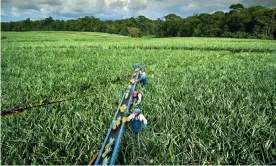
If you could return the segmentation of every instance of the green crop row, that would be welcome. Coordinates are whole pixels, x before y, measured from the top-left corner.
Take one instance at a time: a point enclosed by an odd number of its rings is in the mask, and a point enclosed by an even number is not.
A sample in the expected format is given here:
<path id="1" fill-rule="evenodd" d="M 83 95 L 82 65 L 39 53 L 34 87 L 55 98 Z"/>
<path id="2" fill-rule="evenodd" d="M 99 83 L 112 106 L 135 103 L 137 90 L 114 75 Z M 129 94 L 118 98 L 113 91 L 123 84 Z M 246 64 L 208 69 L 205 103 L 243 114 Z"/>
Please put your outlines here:
<path id="1" fill-rule="evenodd" d="M 170 49 L 213 49 L 218 51 L 227 50 L 235 50 L 252 51 L 252 52 L 260 50 L 260 52 L 268 51 L 271 52 L 275 51 L 275 42 L 270 40 L 242 39 L 213 38 L 167 38 L 163 39 L 153 38 L 148 38 L 136 39 L 113 35 L 109 35 L 98 33 L 93 34 L 89 33 L 60 33 L 62 32 L 42 33 L 36 32 L 30 33 L 26 33 L 6 32 L 1 35 L 6 37 L 2 44 L 8 49 L 16 47 L 17 48 L 29 49 L 37 47 L 51 49 L 68 48 L 97 47 L 117 49 L 124 48 L 135 48 Z"/>

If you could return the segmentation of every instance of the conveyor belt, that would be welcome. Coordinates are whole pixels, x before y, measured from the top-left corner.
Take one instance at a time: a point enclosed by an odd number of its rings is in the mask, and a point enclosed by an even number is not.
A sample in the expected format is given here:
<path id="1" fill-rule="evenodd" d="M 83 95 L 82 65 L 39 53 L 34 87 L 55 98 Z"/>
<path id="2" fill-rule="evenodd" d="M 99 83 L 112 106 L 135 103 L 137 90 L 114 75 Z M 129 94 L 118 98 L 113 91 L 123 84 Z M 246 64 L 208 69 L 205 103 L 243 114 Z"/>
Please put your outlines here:
<path id="1" fill-rule="evenodd" d="M 95 162 L 94 164 L 97 165 L 104 165 L 102 164 L 114 165 L 116 159 L 120 144 L 121 138 L 122 138 L 125 126 L 125 123 L 122 121 L 123 117 L 127 117 L 131 108 L 132 104 L 133 96 L 133 91 L 135 90 L 136 86 L 136 82 L 133 84 L 129 83 L 129 90 L 130 90 L 127 98 L 126 99 L 127 92 L 125 92 L 112 121 L 105 139 L 99 152 Z M 121 117 L 120 125 L 118 125 L 118 126 L 115 130 L 112 128 L 114 124 L 119 117 Z M 137 79 L 139 76 L 140 68 L 137 68 L 136 77 L 135 75 L 132 79 L 138 80 Z M 126 107 L 125 111 L 123 113 L 120 111 L 120 107 L 122 106 L 125 105 Z M 112 145 L 109 143 L 111 139 L 115 139 Z M 112 150 L 108 153 L 104 153 L 107 152 L 106 149 Z"/>

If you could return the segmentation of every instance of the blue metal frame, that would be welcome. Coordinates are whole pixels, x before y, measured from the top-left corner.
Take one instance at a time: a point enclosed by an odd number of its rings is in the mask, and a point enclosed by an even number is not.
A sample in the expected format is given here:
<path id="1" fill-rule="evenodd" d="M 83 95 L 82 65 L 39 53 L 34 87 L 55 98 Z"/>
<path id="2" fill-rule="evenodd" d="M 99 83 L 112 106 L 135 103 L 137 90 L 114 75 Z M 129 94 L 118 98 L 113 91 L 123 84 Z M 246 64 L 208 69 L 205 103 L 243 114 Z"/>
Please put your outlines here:
<path id="1" fill-rule="evenodd" d="M 119 101 L 122 100 L 124 95 L 123 88 L 120 88 L 120 97 Z"/>
<path id="2" fill-rule="evenodd" d="M 123 99 L 122 99 L 115 114 L 111 124 L 110 125 L 109 130 L 108 128 L 108 132 L 103 143 L 100 151 L 96 160 L 95 165 L 100 165 L 98 164 L 100 159 L 101 159 L 101 156 L 104 150 L 105 144 L 106 144 L 108 139 L 110 135 L 111 130 L 113 125 L 113 120 L 116 119 L 116 114 L 117 116 L 120 107 L 123 101 Z M 125 96 L 125 95 L 126 94 L 122 95 Z"/>
<path id="3" fill-rule="evenodd" d="M 112 155 L 110 160 L 109 165 L 114 165 L 114 164 L 116 160 L 117 154 L 119 149 L 120 141 L 124 131 L 125 123 L 122 123 L 118 136 L 117 136 L 114 148 L 112 152 Z M 112 130 L 113 122 L 113 120 L 116 120 L 116 117 L 119 111 L 121 105 L 124 99 L 122 98 L 117 110 L 112 121 L 108 130 L 108 132 L 103 143 L 97 158 L 95 162 L 95 165 L 99 165 L 99 162 L 101 158 L 102 152 L 103 154 L 104 149 L 109 137 Z M 137 83 L 135 81 L 135 83 L 132 88 L 130 93 L 130 97 L 126 112 L 127 111 L 129 111 L 131 103 L 133 99 L 133 91 L 135 90 L 136 86 Z M 138 68 L 138 71 L 136 75 L 136 81 L 139 76 L 139 74 L 140 68 Z M 125 92 L 123 96 L 124 98 L 125 94 Z"/>
<path id="4" fill-rule="evenodd" d="M 112 155 L 110 161 L 109 165 L 114 165 L 114 164 L 116 160 L 117 154 L 118 152 L 121 139 L 122 136 L 124 131 L 125 124 L 124 122 L 121 126 L 118 137 L 118 139 L 116 139 L 116 141 Z M 127 108 L 127 111 L 129 111 L 131 104 L 131 103 L 133 99 L 133 93 L 136 87 L 136 83 L 137 85 L 136 81 L 132 88 L 131 90 L 131 94 Z M 137 78 L 139 75 L 140 68 L 138 68 L 138 71 L 136 75 L 136 79 L 137 81 Z"/>

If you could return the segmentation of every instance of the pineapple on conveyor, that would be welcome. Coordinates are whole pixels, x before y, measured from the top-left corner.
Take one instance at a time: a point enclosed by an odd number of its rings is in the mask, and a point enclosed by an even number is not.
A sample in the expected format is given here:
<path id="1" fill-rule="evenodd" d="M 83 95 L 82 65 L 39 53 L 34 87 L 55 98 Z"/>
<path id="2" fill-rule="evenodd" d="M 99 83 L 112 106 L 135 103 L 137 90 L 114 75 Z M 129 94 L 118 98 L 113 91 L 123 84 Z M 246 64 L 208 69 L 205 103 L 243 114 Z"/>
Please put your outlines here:
<path id="1" fill-rule="evenodd" d="M 113 120 L 112 125 L 113 123 L 112 129 L 115 130 L 117 129 L 116 122 L 116 120 Z"/>
<path id="2" fill-rule="evenodd" d="M 127 117 L 123 117 L 122 122 L 125 123 L 126 123 L 128 118 Z"/>
<path id="3" fill-rule="evenodd" d="M 125 111 L 123 114 L 122 122 L 125 123 L 127 122 L 128 118 L 128 111 Z"/>
<path id="4" fill-rule="evenodd" d="M 128 90 L 126 90 L 125 98 L 126 100 L 129 96 L 130 91 Z"/>
<path id="5" fill-rule="evenodd" d="M 121 107 L 120 105 L 120 112 L 123 113 L 127 107 L 124 103 Z"/>
<path id="6" fill-rule="evenodd" d="M 121 123 L 121 116 L 119 116 L 116 121 L 117 128 L 118 127 L 119 127 Z"/>
<path id="7" fill-rule="evenodd" d="M 105 150 L 110 149 L 113 144 L 114 144 L 115 138 L 113 138 L 111 137 L 108 144 L 105 146 Z"/>
<path id="8" fill-rule="evenodd" d="M 132 80 L 131 78 L 130 83 L 132 86 L 135 82 L 135 80 L 133 79 Z"/>
<path id="9" fill-rule="evenodd" d="M 102 158 L 105 158 L 108 154 L 109 153 L 111 152 L 111 148 L 108 149 L 107 148 L 103 154 L 102 153 Z"/>

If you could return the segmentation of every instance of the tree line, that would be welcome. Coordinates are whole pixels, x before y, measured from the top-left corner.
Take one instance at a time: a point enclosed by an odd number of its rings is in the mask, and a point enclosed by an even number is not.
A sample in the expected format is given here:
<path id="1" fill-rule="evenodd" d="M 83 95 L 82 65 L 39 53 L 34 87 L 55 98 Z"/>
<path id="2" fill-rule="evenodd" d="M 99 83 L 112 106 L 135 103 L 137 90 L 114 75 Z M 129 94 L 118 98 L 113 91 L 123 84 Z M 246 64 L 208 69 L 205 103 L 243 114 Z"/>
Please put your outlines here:
<path id="1" fill-rule="evenodd" d="M 271 8 L 260 6 L 254 6 L 246 8 L 241 4 L 234 4 L 229 7 L 231 11 L 227 12 L 218 11 L 211 14 L 204 13 L 195 15 L 185 18 L 180 17 L 175 14 L 169 14 L 161 19 L 152 20 L 144 16 L 139 16 L 136 18 L 131 17 L 131 18 L 112 21 L 113 20 L 101 20 L 92 16 L 86 16 L 82 18 L 67 20 L 56 20 L 50 17 L 40 20 L 35 20 L 33 21 L 28 18 L 22 21 L 1 22 L 1 31 L 73 31 L 96 32 L 101 32 L 124 35 L 134 37 L 148 36 L 155 37 L 189 37 L 193 36 L 198 37 L 223 37 L 246 38 L 276 39 L 276 8 Z"/>

